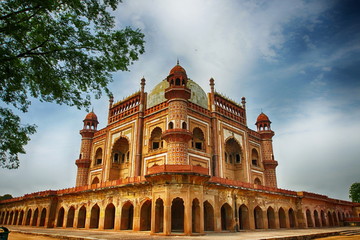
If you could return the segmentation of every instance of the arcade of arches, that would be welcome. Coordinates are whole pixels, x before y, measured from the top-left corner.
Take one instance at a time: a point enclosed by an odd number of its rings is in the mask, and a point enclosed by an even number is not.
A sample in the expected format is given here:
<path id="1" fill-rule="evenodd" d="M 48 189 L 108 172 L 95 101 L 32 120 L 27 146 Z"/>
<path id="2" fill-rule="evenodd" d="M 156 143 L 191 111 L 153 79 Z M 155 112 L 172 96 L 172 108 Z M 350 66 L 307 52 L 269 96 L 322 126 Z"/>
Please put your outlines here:
<path id="1" fill-rule="evenodd" d="M 34 199 L 30 202 L 24 203 L 23 207 L 18 206 L 0 210 L 0 224 L 7 225 L 19 225 L 45 227 L 89 229 L 103 229 L 143 231 L 149 231 L 155 234 L 200 234 L 211 231 L 219 232 L 225 231 L 261 229 L 296 228 L 331 227 L 342 225 L 345 218 L 352 216 L 352 210 L 350 206 L 344 209 L 331 204 L 321 206 L 312 204 L 303 209 L 296 209 L 296 203 L 299 199 L 278 195 L 260 195 L 255 192 L 230 189 L 218 189 L 212 186 L 202 186 L 205 194 L 199 195 L 199 186 L 194 185 L 189 187 L 168 188 L 168 194 L 153 191 L 154 199 L 139 195 L 139 191 L 131 196 L 133 189 L 109 189 L 98 195 L 94 193 L 78 193 L 78 199 L 84 199 L 77 202 L 72 198 L 57 199 L 49 198 L 47 203 L 43 198 L 43 203 L 38 202 Z M 273 201 L 276 196 L 277 200 Z"/>

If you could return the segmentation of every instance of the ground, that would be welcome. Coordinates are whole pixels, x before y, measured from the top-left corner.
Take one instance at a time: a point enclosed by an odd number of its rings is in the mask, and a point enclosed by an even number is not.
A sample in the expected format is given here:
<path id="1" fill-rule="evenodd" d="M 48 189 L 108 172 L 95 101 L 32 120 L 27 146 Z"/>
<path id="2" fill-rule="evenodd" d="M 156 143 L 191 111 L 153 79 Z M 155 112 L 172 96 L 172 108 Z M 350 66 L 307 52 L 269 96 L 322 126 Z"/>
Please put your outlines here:
<path id="1" fill-rule="evenodd" d="M 9 234 L 8 240 L 60 240 L 59 238 L 55 238 L 44 236 L 32 235 L 28 234 L 16 233 L 14 232 Z"/>

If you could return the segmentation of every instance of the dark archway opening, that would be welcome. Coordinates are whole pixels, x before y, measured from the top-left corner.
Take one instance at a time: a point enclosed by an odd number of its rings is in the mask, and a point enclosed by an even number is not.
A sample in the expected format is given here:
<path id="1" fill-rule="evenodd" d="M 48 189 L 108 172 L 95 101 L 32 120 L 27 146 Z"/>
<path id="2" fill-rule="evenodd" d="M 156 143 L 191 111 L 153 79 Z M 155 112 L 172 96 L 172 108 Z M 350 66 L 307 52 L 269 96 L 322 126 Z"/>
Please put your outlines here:
<path id="1" fill-rule="evenodd" d="M 172 201 L 171 212 L 171 231 L 178 232 L 183 232 L 184 230 L 184 201 L 180 198 L 176 198 Z"/>
<path id="2" fill-rule="evenodd" d="M 132 230 L 133 228 L 133 221 L 134 209 L 133 204 L 129 201 L 125 203 L 122 208 L 121 221 L 121 230 Z"/>
<path id="3" fill-rule="evenodd" d="M 90 228 L 98 228 L 99 226 L 100 209 L 98 205 L 96 203 L 92 208 L 90 214 Z"/>
<path id="4" fill-rule="evenodd" d="M 151 205 L 151 200 L 146 200 L 148 201 L 144 202 L 141 208 L 140 217 L 140 230 L 143 231 L 147 231 L 151 230 L 151 209 L 152 203 Z"/>

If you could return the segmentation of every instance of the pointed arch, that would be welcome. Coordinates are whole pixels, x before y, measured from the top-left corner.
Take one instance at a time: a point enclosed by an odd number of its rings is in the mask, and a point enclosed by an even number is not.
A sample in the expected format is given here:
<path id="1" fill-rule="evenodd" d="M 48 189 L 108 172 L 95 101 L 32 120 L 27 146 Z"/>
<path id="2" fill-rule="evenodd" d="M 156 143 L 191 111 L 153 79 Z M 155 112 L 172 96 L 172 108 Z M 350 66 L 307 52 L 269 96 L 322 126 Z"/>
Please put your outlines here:
<path id="1" fill-rule="evenodd" d="M 63 227 L 64 215 L 65 211 L 63 207 L 61 207 L 58 212 L 57 222 L 56 227 Z"/>
<path id="2" fill-rule="evenodd" d="M 85 228 L 86 214 L 86 208 L 84 205 L 79 209 L 78 216 L 77 228 Z"/>
<path id="3" fill-rule="evenodd" d="M 101 165 L 102 163 L 103 155 L 103 151 L 101 147 L 97 148 L 95 153 L 94 160 L 94 165 Z"/>
<path id="4" fill-rule="evenodd" d="M 249 212 L 248 207 L 244 204 L 242 204 L 239 209 L 239 218 L 240 228 L 241 230 L 250 229 Z"/>
<path id="5" fill-rule="evenodd" d="M 173 199 L 171 207 L 171 231 L 178 232 L 183 232 L 184 230 L 184 202 L 182 198 L 176 197 L 178 198 Z"/>
<path id="6" fill-rule="evenodd" d="M 271 206 L 269 207 L 268 207 L 267 211 L 268 227 L 270 229 L 274 229 L 276 228 L 275 219 L 275 214 L 274 210 Z"/>
<path id="7" fill-rule="evenodd" d="M 278 212 L 279 222 L 280 228 L 284 228 L 288 227 L 286 225 L 286 217 L 285 210 L 281 207 L 280 207 Z"/>
<path id="8" fill-rule="evenodd" d="M 13 219 L 14 213 L 15 212 L 11 211 L 9 219 L 7 224 L 10 225 L 14 224 L 13 223 Z"/>
<path id="9" fill-rule="evenodd" d="M 109 203 L 106 207 L 105 211 L 104 224 L 104 229 L 114 229 L 115 219 L 115 207 L 113 203 Z"/>
<path id="10" fill-rule="evenodd" d="M 333 219 L 334 226 L 338 226 L 339 224 L 338 225 L 338 221 L 337 217 L 336 212 L 333 212 L 333 217 L 332 215 Z"/>
<path id="11" fill-rule="evenodd" d="M 220 210 L 221 212 L 221 228 L 223 231 L 226 230 L 231 230 L 232 228 L 232 222 L 233 218 L 232 214 L 232 210 L 231 206 L 227 203 L 224 203 L 221 208 Z"/>
<path id="12" fill-rule="evenodd" d="M 18 220 L 19 212 L 20 211 L 16 210 L 15 211 L 13 222 L 12 224 L 15 225 L 17 225 Z"/>
<path id="13" fill-rule="evenodd" d="M 164 218 L 164 203 L 162 199 L 160 198 L 159 197 L 156 201 L 155 206 L 155 233 L 163 232 Z"/>
<path id="14" fill-rule="evenodd" d="M 227 155 L 229 160 L 228 163 L 233 164 L 241 164 L 242 162 L 242 148 L 240 143 L 234 137 L 230 137 L 226 139 L 225 144 L 225 152 Z"/>
<path id="15" fill-rule="evenodd" d="M 91 185 L 92 184 L 93 185 L 94 184 L 98 184 L 100 182 L 98 177 L 95 177 L 92 181 Z"/>
<path id="16" fill-rule="evenodd" d="M 294 211 L 291 207 L 288 212 L 289 216 L 289 217 L 290 228 L 295 228 L 296 226 L 296 220 Z"/>
<path id="17" fill-rule="evenodd" d="M 192 147 L 198 150 L 205 150 L 205 139 L 203 131 L 198 127 L 195 127 L 193 130 L 193 140 Z"/>
<path id="18" fill-rule="evenodd" d="M 251 152 L 251 162 L 252 166 L 254 166 L 258 167 L 259 165 L 259 154 L 257 149 L 253 148 Z"/>
<path id="19" fill-rule="evenodd" d="M 315 227 L 320 227 L 321 225 L 320 224 L 320 220 L 319 215 L 317 210 L 314 210 L 314 215 Z"/>
<path id="20" fill-rule="evenodd" d="M 322 226 L 323 227 L 327 226 L 326 221 L 326 219 L 325 214 L 323 210 L 322 209 L 320 213 Z"/>
<path id="21" fill-rule="evenodd" d="M 46 221 L 47 209 L 45 208 L 43 208 L 41 212 L 40 218 L 40 222 L 39 226 L 45 226 Z"/>
<path id="22" fill-rule="evenodd" d="M 196 197 L 192 202 L 192 232 L 195 233 L 200 233 L 200 204 L 198 199 Z"/>
<path id="23" fill-rule="evenodd" d="M 214 210 L 212 205 L 207 201 L 205 201 L 204 204 L 204 230 L 207 231 L 214 231 Z"/>
<path id="24" fill-rule="evenodd" d="M 37 226 L 39 213 L 39 209 L 37 207 L 36 210 L 35 209 L 32 222 L 32 226 Z"/>
<path id="25" fill-rule="evenodd" d="M 162 137 L 162 129 L 160 127 L 156 127 L 152 130 L 151 134 L 149 146 L 151 150 L 154 150 L 162 148 L 162 143 L 161 145 L 162 140 L 161 135 Z"/>
<path id="26" fill-rule="evenodd" d="M 255 228 L 258 229 L 262 229 L 264 228 L 263 217 L 263 213 L 262 209 L 258 206 L 257 205 L 254 209 L 254 214 Z"/>
<path id="27" fill-rule="evenodd" d="M 262 185 L 262 182 L 261 181 L 257 176 L 254 181 L 254 184 L 258 185 Z"/>
<path id="28" fill-rule="evenodd" d="M 306 210 L 306 214 L 307 224 L 308 228 L 310 228 L 314 227 L 312 218 L 311 213 L 309 209 Z"/>
<path id="29" fill-rule="evenodd" d="M 32 210 L 30 208 L 27 212 L 26 220 L 25 225 L 30 225 L 31 218 L 32 214 Z"/>
<path id="30" fill-rule="evenodd" d="M 148 199 L 142 204 L 140 212 L 140 231 L 150 231 L 151 229 L 151 207 L 152 205 L 151 200 Z"/>
<path id="31" fill-rule="evenodd" d="M 18 223 L 18 225 L 22 225 L 23 223 L 24 214 L 24 210 L 21 210 L 20 213 Z"/>
<path id="32" fill-rule="evenodd" d="M 95 204 L 92 208 L 90 214 L 90 228 L 98 228 L 99 226 L 100 210 L 100 206 L 99 208 L 98 204 Z"/>
<path id="33" fill-rule="evenodd" d="M 68 211 L 67 220 L 66 227 L 69 228 L 73 227 L 75 215 L 75 209 L 72 205 Z"/>
<path id="34" fill-rule="evenodd" d="M 328 226 L 333 227 L 334 225 L 333 218 L 332 220 L 332 215 L 330 211 L 329 210 L 327 215 L 328 217 L 328 222 L 329 222 Z"/>
<path id="35" fill-rule="evenodd" d="M 127 165 L 124 165 L 130 161 L 130 142 L 127 137 L 123 136 L 122 136 L 116 140 L 113 145 L 111 151 L 111 156 L 112 162 L 110 171 L 109 176 L 109 180 L 116 180 L 122 178 L 128 177 L 129 174 Z"/>
<path id="36" fill-rule="evenodd" d="M 133 221 L 134 209 L 133 204 L 129 201 L 128 201 L 123 205 L 122 209 L 121 218 L 121 230 L 132 230 L 133 228 Z"/>

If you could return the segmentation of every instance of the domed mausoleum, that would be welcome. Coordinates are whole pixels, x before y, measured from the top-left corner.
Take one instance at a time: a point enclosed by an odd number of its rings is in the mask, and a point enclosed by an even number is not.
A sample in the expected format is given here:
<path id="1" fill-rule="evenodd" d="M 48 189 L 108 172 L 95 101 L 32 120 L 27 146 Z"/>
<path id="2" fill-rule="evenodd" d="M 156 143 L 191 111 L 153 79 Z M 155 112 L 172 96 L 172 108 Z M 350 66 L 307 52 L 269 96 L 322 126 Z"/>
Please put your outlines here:
<path id="1" fill-rule="evenodd" d="M 350 216 L 359 216 L 360 210 L 354 203 L 330 198 L 326 196 L 307 192 L 297 192 L 278 188 L 276 173 L 278 162 L 275 157 L 272 142 L 274 135 L 269 117 L 262 112 L 256 120 L 246 118 L 246 98 L 241 98 L 241 104 L 228 99 L 216 92 L 214 78 L 209 80 L 210 90 L 207 94 L 197 83 L 189 78 L 185 69 L 177 64 L 170 71 L 167 77 L 156 85 L 149 93 L 145 92 L 145 78 L 140 81 L 141 90 L 116 103 L 110 98 L 107 124 L 105 128 L 98 129 L 98 118 L 93 111 L 86 115 L 80 133 L 82 137 L 79 158 L 74 161 L 77 167 L 76 187 L 70 189 L 43 191 L 0 202 L 0 224 L 55 228 L 100 229 L 147 231 L 152 234 L 177 234 L 194 235 L 213 232 L 264 229 L 330 227 L 343 225 Z M 252 130 L 247 126 L 247 122 L 255 122 L 256 130 Z"/>

